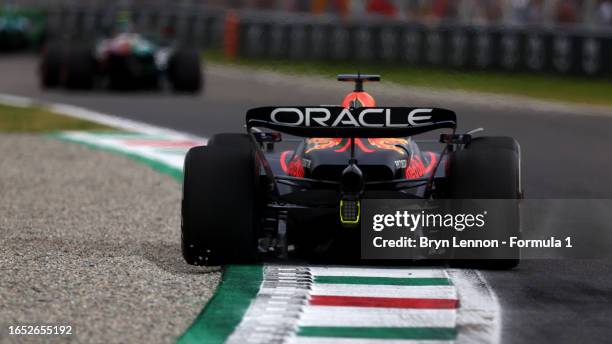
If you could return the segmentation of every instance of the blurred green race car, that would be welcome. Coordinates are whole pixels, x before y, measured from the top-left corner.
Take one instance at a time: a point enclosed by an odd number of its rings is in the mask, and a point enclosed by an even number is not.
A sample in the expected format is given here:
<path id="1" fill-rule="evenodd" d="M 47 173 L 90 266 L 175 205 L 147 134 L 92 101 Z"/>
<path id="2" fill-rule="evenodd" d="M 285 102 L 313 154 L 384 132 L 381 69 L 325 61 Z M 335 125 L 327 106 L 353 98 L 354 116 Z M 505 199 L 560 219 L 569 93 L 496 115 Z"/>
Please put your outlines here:
<path id="1" fill-rule="evenodd" d="M 161 44 L 157 40 L 134 31 L 128 19 L 121 19 L 119 30 L 107 36 L 95 39 L 67 39 L 48 42 L 42 50 L 39 73 L 41 86 L 45 88 L 64 87 L 70 89 L 89 89 L 98 86 L 114 89 L 158 89 L 166 81 L 173 90 L 183 92 L 198 92 L 202 86 L 202 72 L 200 54 L 196 47 L 176 42 Z"/>
<path id="2" fill-rule="evenodd" d="M 42 43 L 44 38 L 44 33 L 45 21 L 43 13 L 36 11 L 18 9 L 12 6 L 4 6 L 0 11 L 0 52 L 15 52 L 39 47 Z"/>

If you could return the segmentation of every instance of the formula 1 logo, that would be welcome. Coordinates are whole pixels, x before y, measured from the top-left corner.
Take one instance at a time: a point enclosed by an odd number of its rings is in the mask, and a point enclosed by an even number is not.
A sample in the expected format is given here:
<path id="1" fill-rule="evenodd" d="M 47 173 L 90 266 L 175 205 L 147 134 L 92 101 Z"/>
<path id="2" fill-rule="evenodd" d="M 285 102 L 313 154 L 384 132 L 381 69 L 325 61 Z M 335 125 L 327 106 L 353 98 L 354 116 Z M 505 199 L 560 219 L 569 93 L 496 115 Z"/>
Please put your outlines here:
<path id="1" fill-rule="evenodd" d="M 275 108 L 270 115 L 270 119 L 273 123 L 286 126 L 325 127 L 351 127 L 388 128 L 397 127 L 395 128 L 429 125 L 432 118 L 431 113 L 434 109 L 412 109 L 404 116 L 392 115 L 392 109 L 387 108 L 344 109 L 337 115 L 332 117 L 332 112 L 329 108 L 317 107 L 298 108 L 292 107 Z"/>

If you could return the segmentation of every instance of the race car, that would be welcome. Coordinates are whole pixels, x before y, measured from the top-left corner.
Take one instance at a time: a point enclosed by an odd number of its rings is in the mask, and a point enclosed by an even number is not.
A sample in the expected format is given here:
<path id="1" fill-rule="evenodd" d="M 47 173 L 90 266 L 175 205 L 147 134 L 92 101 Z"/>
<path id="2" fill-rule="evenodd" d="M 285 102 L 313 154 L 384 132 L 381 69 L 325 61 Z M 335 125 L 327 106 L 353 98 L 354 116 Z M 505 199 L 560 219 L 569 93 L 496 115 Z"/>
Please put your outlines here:
<path id="1" fill-rule="evenodd" d="M 164 77 L 175 91 L 184 92 L 198 92 L 202 86 L 202 74 L 200 56 L 197 49 L 187 46 L 177 44 L 165 47 L 159 46 L 149 39 L 138 33 L 131 32 L 131 29 L 126 29 L 112 37 L 99 40 L 94 44 L 86 44 L 69 41 L 61 41 L 51 42 L 42 50 L 39 75 L 42 88 L 65 87 L 69 89 L 90 89 L 98 84 L 114 89 L 159 88 Z"/>
<path id="2" fill-rule="evenodd" d="M 22 51 L 33 48 L 38 48 L 44 39 L 44 17 L 41 12 L 21 10 L 13 6 L 7 5 L 0 9 L 0 52 L 13 52 Z"/>
<path id="3" fill-rule="evenodd" d="M 519 144 L 511 137 L 476 137 L 477 130 L 462 134 L 457 133 L 456 114 L 450 110 L 431 108 L 377 107 L 374 98 L 363 90 L 364 82 L 380 81 L 379 75 L 338 75 L 338 80 L 355 82 L 355 89 L 346 96 L 341 106 L 297 106 L 263 107 L 249 110 L 246 115 L 246 133 L 226 133 L 214 135 L 207 145 L 191 148 L 185 157 L 182 208 L 182 254 L 187 263 L 195 265 L 215 265 L 256 262 L 263 259 L 304 259 L 318 261 L 322 256 L 335 262 L 360 261 L 359 229 L 362 200 L 371 199 L 429 200 L 436 199 L 464 200 L 477 199 L 506 200 L 503 221 L 495 222 L 495 230 L 505 236 L 520 236 L 520 228 L 518 200 L 522 197 Z M 505 255 L 499 259 L 451 259 L 452 263 L 499 269 L 514 268 L 519 262 L 519 249 L 511 249 L 511 255 Z M 435 144 L 441 146 L 436 151 L 422 149 L 422 143 L 415 136 L 439 130 L 443 132 Z M 277 150 L 279 146 L 295 142 L 283 142 L 283 134 L 300 137 L 291 149 Z"/>

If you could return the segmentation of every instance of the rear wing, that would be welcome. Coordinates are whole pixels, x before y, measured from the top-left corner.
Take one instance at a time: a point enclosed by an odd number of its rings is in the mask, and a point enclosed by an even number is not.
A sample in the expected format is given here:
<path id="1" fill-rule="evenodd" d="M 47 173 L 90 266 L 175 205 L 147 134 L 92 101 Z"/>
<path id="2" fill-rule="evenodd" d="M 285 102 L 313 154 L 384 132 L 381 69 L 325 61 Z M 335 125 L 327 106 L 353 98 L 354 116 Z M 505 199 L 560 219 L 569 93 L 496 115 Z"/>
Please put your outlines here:
<path id="1" fill-rule="evenodd" d="M 403 137 L 415 135 L 438 129 L 457 129 L 456 116 L 454 112 L 449 110 L 436 108 L 414 108 L 396 107 L 347 109 L 342 107 L 259 107 L 248 111 L 246 117 L 246 124 L 249 131 L 253 128 L 258 127 L 266 128 L 292 135 L 304 137 L 336 137 L 340 138 L 361 137 Z"/>

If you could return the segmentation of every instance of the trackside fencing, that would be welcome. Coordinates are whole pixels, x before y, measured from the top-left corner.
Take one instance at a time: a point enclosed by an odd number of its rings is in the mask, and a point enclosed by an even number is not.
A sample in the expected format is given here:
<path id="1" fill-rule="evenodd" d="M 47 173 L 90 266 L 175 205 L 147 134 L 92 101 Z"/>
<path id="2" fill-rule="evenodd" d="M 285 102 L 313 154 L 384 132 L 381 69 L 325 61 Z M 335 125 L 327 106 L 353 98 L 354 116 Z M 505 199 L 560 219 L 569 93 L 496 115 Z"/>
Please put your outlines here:
<path id="1" fill-rule="evenodd" d="M 138 31 L 160 36 L 165 35 L 204 48 L 216 48 L 220 46 L 224 31 L 223 24 L 225 17 L 225 12 L 207 10 L 200 7 L 171 6 L 161 7 L 146 6 L 135 8 L 92 7 L 62 6 L 46 9 L 47 34 L 50 38 L 65 36 L 75 39 L 86 39 L 98 36 L 112 30 L 122 13 L 128 13 L 134 26 Z"/>
<path id="2" fill-rule="evenodd" d="M 146 7 L 130 10 L 131 17 L 139 29 L 150 32 L 170 31 L 175 36 L 205 49 L 221 49 L 230 57 L 241 56 L 246 57 L 303 60 L 318 60 L 376 62 L 403 65 L 425 66 L 463 70 L 494 70 L 512 72 L 548 73 L 606 78 L 612 77 L 612 29 L 554 26 L 530 26 L 474 25 L 447 23 L 425 24 L 388 19 L 354 18 L 341 19 L 335 16 L 255 11 L 216 11 L 200 7 L 169 6 L 171 8 Z M 49 35 L 69 34 L 87 36 L 112 26 L 118 11 L 107 8 L 73 7 L 59 7 L 46 10 Z"/>
<path id="3" fill-rule="evenodd" d="M 275 58 L 301 60 L 321 60 L 375 62 L 472 70 L 498 70 L 512 72 L 518 71 L 608 77 L 612 76 L 612 31 L 554 27 L 546 28 L 538 27 L 482 26 L 451 24 L 442 24 L 429 25 L 413 23 L 387 21 L 332 20 L 314 17 L 278 17 L 241 14 L 239 26 L 239 56 L 262 58 Z"/>

